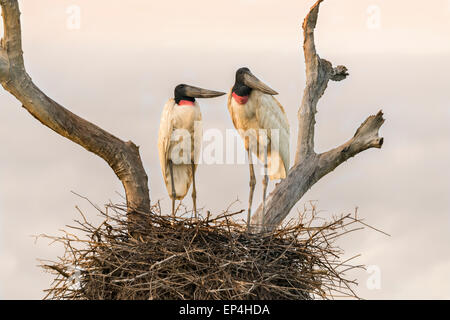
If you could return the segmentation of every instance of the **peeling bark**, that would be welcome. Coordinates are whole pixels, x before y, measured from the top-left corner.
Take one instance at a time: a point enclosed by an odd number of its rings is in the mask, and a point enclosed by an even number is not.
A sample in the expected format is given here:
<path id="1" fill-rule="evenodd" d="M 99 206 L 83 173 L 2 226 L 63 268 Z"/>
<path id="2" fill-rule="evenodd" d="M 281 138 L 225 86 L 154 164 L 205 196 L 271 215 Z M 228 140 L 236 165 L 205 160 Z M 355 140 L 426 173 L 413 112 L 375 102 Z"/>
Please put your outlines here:
<path id="1" fill-rule="evenodd" d="M 349 141 L 338 147 L 322 154 L 316 154 L 314 150 L 314 137 L 315 115 L 317 111 L 317 103 L 326 90 L 329 81 L 340 81 L 345 79 L 348 75 L 346 66 L 333 67 L 330 62 L 319 57 L 316 51 L 314 39 L 314 31 L 317 21 L 320 4 L 324 0 L 318 0 L 310 10 L 303 23 L 304 44 L 303 44 L 306 68 L 306 85 L 301 105 L 298 112 L 298 140 L 294 166 L 290 170 L 288 176 L 277 185 L 266 201 L 266 209 L 264 217 L 261 204 L 252 218 L 252 231 L 257 232 L 270 232 L 278 227 L 305 193 L 319 180 L 348 159 L 369 148 L 381 148 L 384 139 L 378 136 L 379 129 L 384 121 L 382 111 L 367 118 Z M 259 221 L 264 221 L 263 225 L 258 224 Z"/>
<path id="2" fill-rule="evenodd" d="M 1 42 L 0 53 L 0 82 L 4 89 L 11 93 L 21 102 L 23 107 L 40 122 L 62 136 L 76 143 L 105 160 L 123 184 L 126 195 L 129 219 L 135 217 L 139 211 L 148 213 L 150 209 L 150 201 L 148 185 L 148 178 L 142 164 L 138 147 L 131 141 L 125 142 L 97 126 L 72 113 L 47 96 L 35 85 L 25 69 L 21 41 L 20 11 L 17 0 L 0 0 L 5 32 L 4 37 Z"/>

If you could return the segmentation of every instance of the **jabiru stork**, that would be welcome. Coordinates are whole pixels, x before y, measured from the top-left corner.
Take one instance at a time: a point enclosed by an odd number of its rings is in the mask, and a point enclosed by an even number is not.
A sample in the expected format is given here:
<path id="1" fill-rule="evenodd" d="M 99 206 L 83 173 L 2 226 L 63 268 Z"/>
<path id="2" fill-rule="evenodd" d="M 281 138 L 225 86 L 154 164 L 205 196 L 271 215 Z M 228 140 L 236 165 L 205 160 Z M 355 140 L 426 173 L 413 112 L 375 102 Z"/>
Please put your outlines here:
<path id="1" fill-rule="evenodd" d="M 165 184 L 170 197 L 172 201 L 172 216 L 175 217 L 175 200 L 182 200 L 186 195 L 192 182 L 192 194 L 194 215 L 197 216 L 195 174 L 197 166 L 202 138 L 202 132 L 195 132 L 196 121 L 201 123 L 202 117 L 199 105 L 195 98 L 211 98 L 220 96 L 226 94 L 223 92 L 214 91 L 183 84 L 179 84 L 174 91 L 174 98 L 170 98 L 165 105 L 161 117 L 158 140 L 158 147 L 160 163 Z M 179 144 L 184 144 L 188 150 L 181 149 Z"/>
<path id="2" fill-rule="evenodd" d="M 228 107 L 234 126 L 238 131 L 244 142 L 248 155 L 250 174 L 250 184 L 249 203 L 247 219 L 247 229 L 250 225 L 251 210 L 254 190 L 256 182 L 252 158 L 252 152 L 256 155 L 264 165 L 263 190 L 263 214 L 265 210 L 266 194 L 268 182 L 268 177 L 272 180 L 285 178 L 289 169 L 289 159 L 290 155 L 289 148 L 290 131 L 288 119 L 282 105 L 272 96 L 279 94 L 265 84 L 252 74 L 248 68 L 242 67 L 236 71 L 235 83 L 230 92 L 228 98 Z"/>

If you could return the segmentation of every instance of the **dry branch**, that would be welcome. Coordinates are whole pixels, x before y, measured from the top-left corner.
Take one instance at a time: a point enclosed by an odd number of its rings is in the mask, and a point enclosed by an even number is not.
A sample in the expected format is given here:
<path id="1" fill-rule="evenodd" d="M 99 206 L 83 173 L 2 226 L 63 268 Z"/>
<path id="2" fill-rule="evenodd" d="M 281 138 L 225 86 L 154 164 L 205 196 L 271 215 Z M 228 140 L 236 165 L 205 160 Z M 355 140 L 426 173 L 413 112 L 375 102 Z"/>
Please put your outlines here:
<path id="1" fill-rule="evenodd" d="M 345 79 L 348 75 L 346 66 L 333 67 L 330 62 L 319 57 L 316 51 L 314 39 L 314 30 L 316 26 L 320 4 L 324 0 L 318 0 L 310 10 L 303 23 L 304 44 L 303 44 L 306 68 L 306 85 L 301 105 L 298 112 L 298 137 L 295 164 L 290 170 L 287 178 L 281 181 L 269 196 L 266 205 L 266 211 L 263 218 L 262 206 L 261 204 L 251 219 L 254 232 L 273 231 L 278 227 L 305 193 L 320 179 L 351 157 L 369 148 L 382 148 L 383 138 L 378 137 L 378 131 L 384 121 L 381 110 L 375 115 L 369 117 L 359 128 L 352 139 L 337 148 L 321 154 L 316 154 L 314 150 L 314 137 L 315 115 L 317 111 L 317 103 L 326 90 L 329 81 L 340 81 Z"/>
<path id="2" fill-rule="evenodd" d="M 135 216 L 137 212 L 150 212 L 150 202 L 148 186 L 148 179 L 141 160 L 138 147 L 131 141 L 125 142 L 93 124 L 72 113 L 47 96 L 35 85 L 25 69 L 22 49 L 21 36 L 20 13 L 17 0 L 0 0 L 5 34 L 1 42 L 0 53 L 0 83 L 4 88 L 18 99 L 29 113 L 44 125 L 61 135 L 76 143 L 105 160 L 123 184 L 126 195 L 128 210 L 128 214 Z"/>

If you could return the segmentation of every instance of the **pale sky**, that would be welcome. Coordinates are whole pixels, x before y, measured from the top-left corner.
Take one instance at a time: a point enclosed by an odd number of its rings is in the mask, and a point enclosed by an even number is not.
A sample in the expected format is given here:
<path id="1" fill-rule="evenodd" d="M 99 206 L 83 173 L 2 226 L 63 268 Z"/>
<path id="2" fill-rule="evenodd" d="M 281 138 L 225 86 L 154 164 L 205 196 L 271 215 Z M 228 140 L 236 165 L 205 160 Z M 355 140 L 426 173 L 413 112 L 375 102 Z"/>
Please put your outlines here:
<path id="1" fill-rule="evenodd" d="M 315 185 L 297 205 L 300 209 L 310 200 L 317 200 L 323 218 L 353 211 L 357 205 L 366 222 L 392 235 L 388 237 L 368 229 L 344 238 L 339 242 L 347 257 L 362 254 L 355 262 L 378 267 L 381 272 L 381 288 L 370 290 L 366 284 L 369 274 L 362 271 L 348 275 L 360 281 L 356 292 L 366 299 L 450 298 L 450 213 L 449 209 L 450 113 L 449 107 L 450 41 L 450 0 L 436 0 L 432 2 L 397 0 L 327 0 L 321 5 L 316 36 L 317 49 L 321 57 L 348 67 L 351 76 L 343 82 L 330 83 L 318 106 L 315 146 L 319 153 L 349 140 L 364 119 L 382 108 L 387 119 L 380 132 L 386 139 L 382 149 L 366 151 L 342 165 Z M 160 200 L 169 214 L 170 203 L 160 172 L 156 143 L 161 110 L 177 83 L 186 83 L 226 92 L 233 85 L 235 69 L 245 66 L 280 93 L 278 97 L 288 114 L 291 127 L 291 150 L 295 148 L 297 129 L 296 116 L 304 86 L 301 23 L 313 1 L 242 0 L 238 1 L 156 1 L 21 0 L 23 43 L 27 70 L 37 85 L 47 94 L 70 110 L 125 140 L 130 139 L 141 146 L 141 155 L 148 174 L 152 201 Z M 95 210 L 72 194 L 71 190 L 87 196 L 98 205 L 121 201 L 122 186 L 105 162 L 77 145 L 57 135 L 30 116 L 11 95 L 2 89 L 0 95 L 0 142 L 2 149 L 0 160 L 0 299 L 42 299 L 53 278 L 37 267 L 38 259 L 56 259 L 62 247 L 50 246 L 46 240 L 33 241 L 32 235 L 44 233 L 52 235 L 78 217 L 75 205 L 79 206 L 91 220 L 98 221 Z M 218 214 L 238 197 L 241 201 L 235 209 L 246 209 L 248 193 L 248 167 L 244 165 L 200 165 L 198 172 L 198 205 Z M 200 101 L 205 128 L 232 129 L 224 97 Z M 73 30 L 69 10 L 74 5 L 81 9 L 80 28 Z M 261 185 L 259 176 L 254 203 L 261 202 Z M 192 205 L 188 196 L 184 202 Z"/>

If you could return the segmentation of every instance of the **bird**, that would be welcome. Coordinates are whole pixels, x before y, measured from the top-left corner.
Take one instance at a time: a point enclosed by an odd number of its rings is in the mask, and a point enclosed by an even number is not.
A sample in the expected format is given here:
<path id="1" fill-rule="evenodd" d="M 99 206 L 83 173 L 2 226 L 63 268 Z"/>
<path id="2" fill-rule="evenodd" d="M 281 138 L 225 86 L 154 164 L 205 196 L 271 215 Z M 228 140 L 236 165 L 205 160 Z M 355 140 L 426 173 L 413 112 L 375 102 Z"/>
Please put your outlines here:
<path id="1" fill-rule="evenodd" d="M 172 201 L 172 215 L 175 219 L 175 200 L 182 200 L 186 195 L 192 182 L 192 191 L 193 209 L 195 217 L 197 216 L 195 174 L 197 166 L 202 139 L 201 125 L 202 117 L 199 105 L 195 98 L 211 98 L 220 96 L 226 94 L 225 92 L 214 91 L 184 84 L 178 84 L 174 90 L 174 97 L 169 99 L 165 105 L 162 112 L 158 137 L 158 148 L 160 163 L 165 184 L 169 195 Z"/>
<path id="2" fill-rule="evenodd" d="M 237 70 L 235 76 L 235 82 L 228 95 L 228 109 L 235 127 L 244 141 L 245 148 L 248 154 L 250 177 L 250 183 L 249 204 L 247 218 L 247 230 L 250 226 L 251 210 L 254 190 L 256 182 L 252 157 L 253 152 L 264 165 L 264 176 L 262 181 L 263 187 L 263 218 L 265 212 L 268 177 L 272 180 L 285 178 L 289 169 L 289 161 L 290 153 L 289 149 L 290 129 L 288 119 L 282 105 L 272 96 L 279 94 L 261 81 L 255 76 L 251 72 L 248 67 L 242 67 Z"/>

